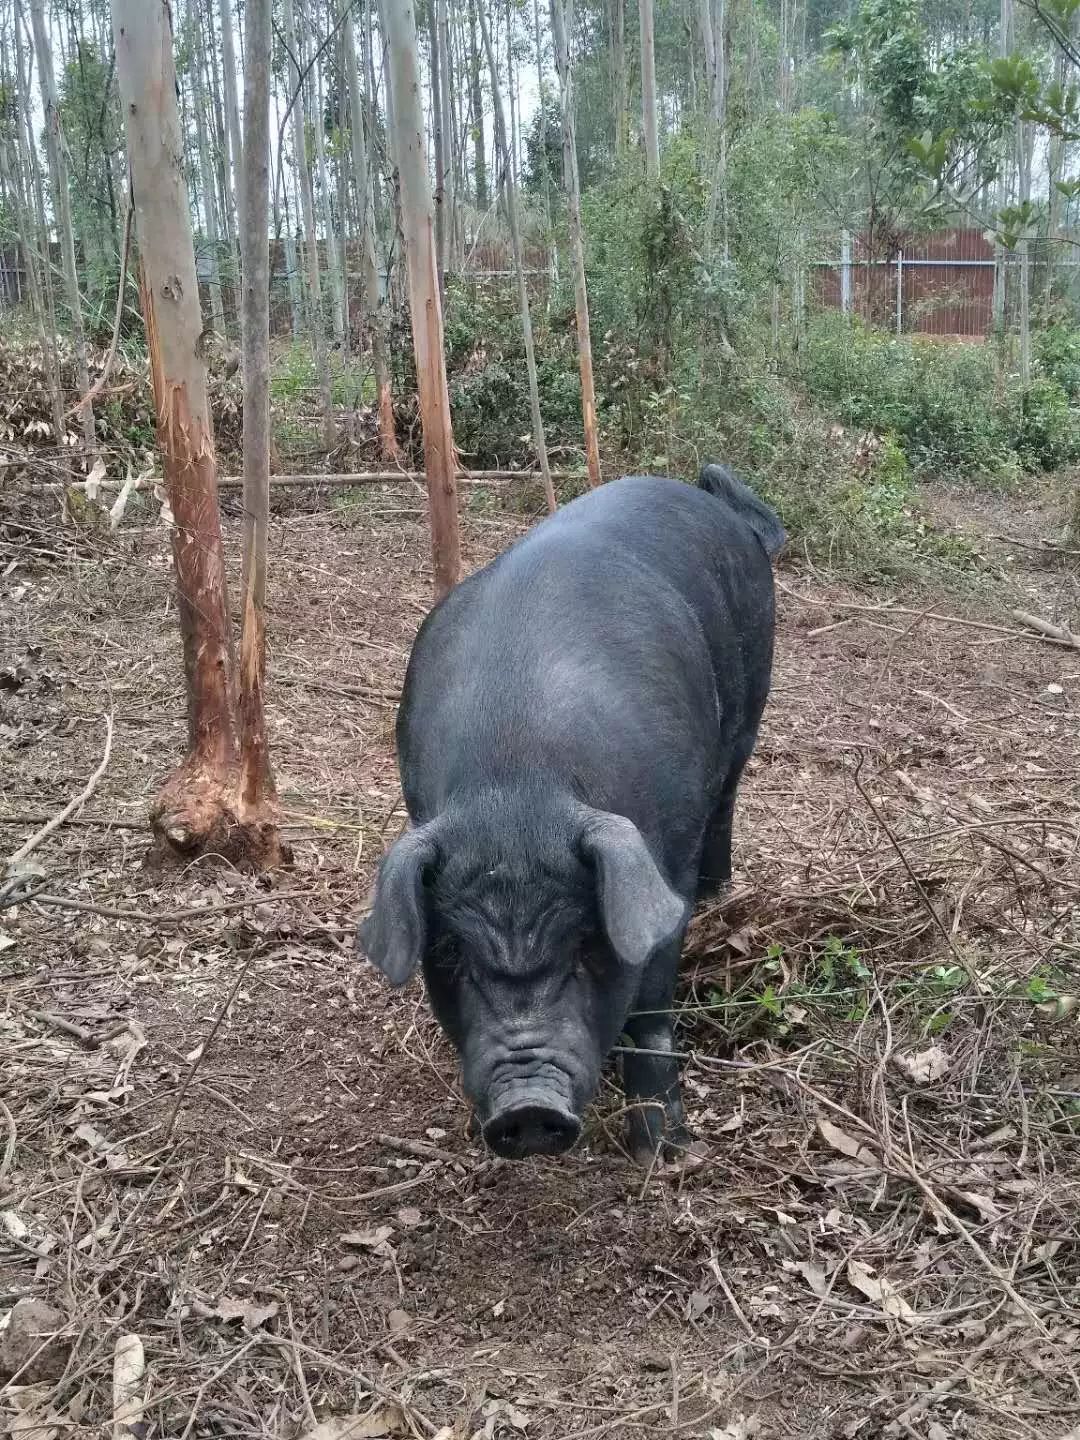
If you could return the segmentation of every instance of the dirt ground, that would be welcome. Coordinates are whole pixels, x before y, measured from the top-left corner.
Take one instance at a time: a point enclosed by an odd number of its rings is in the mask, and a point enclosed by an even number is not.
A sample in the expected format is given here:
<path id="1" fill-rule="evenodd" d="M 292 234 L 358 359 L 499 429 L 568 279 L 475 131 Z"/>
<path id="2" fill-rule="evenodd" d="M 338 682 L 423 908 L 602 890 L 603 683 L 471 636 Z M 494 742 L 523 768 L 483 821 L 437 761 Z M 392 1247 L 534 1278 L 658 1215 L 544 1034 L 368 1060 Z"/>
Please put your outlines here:
<path id="1" fill-rule="evenodd" d="M 615 1077 L 607 1081 L 581 1146 L 559 1161 L 500 1163 L 470 1141 L 455 1063 L 415 985 L 396 996 L 355 956 L 351 938 L 380 853 L 404 823 L 392 749 L 393 703 L 430 586 L 422 501 L 399 486 L 349 506 L 291 503 L 272 528 L 269 721 L 294 866 L 258 882 L 209 863 L 166 876 L 143 869 L 146 804 L 184 742 L 182 683 L 165 535 L 148 514 L 112 536 L 82 533 L 0 501 L 0 856 L 6 857 L 83 786 L 102 758 L 107 714 L 116 728 L 108 766 L 87 808 L 34 851 L 45 896 L 0 910 L 0 1324 L 26 1296 L 54 1306 L 28 1342 L 23 1306 L 0 1332 L 0 1421 L 23 1440 L 102 1434 L 114 1419 L 114 1356 L 137 1334 L 146 1360 L 124 1437 L 275 1436 L 365 1437 L 720 1437 L 726 1440 L 1080 1436 L 1079 1180 L 1080 652 L 1019 631 L 1012 608 L 1078 628 L 1080 556 L 1039 548 L 1055 526 L 1049 506 L 938 494 L 938 518 L 973 539 L 980 575 L 966 596 L 854 594 L 796 561 L 782 564 L 775 690 L 738 810 L 736 895 L 696 918 L 680 1003 L 688 1116 L 710 1151 L 700 1168 L 645 1175 L 621 1154 Z M 473 499 L 465 521 L 470 566 L 501 550 L 525 522 Z"/>

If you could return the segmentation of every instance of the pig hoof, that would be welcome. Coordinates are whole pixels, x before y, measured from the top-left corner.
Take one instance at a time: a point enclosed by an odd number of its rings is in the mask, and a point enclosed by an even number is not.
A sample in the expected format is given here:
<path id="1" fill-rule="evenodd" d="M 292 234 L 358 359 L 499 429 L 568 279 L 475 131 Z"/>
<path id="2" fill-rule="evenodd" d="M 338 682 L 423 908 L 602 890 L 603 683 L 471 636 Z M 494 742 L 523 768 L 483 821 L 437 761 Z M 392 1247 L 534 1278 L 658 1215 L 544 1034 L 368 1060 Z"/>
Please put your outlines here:
<path id="1" fill-rule="evenodd" d="M 677 1145 L 670 1141 L 665 1144 L 665 1157 L 673 1168 L 685 1174 L 698 1173 L 712 1159 L 712 1153 L 707 1143 L 699 1139 L 692 1139 L 688 1132 L 685 1139 Z"/>
<path id="2" fill-rule="evenodd" d="M 662 1138 L 647 1137 L 640 1134 L 634 1137 L 630 1145 L 631 1156 L 639 1167 L 661 1172 L 680 1171 L 697 1171 L 709 1157 L 709 1151 L 704 1142 L 695 1139 L 683 1125 L 675 1128 L 669 1128 Z"/>

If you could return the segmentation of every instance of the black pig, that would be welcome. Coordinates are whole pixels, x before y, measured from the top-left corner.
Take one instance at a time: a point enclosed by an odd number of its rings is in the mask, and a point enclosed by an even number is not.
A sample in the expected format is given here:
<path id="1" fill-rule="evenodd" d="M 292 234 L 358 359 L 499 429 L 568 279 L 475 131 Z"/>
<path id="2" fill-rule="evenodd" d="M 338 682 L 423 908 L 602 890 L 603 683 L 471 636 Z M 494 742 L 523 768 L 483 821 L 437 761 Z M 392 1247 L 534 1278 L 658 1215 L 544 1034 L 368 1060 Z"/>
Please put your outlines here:
<path id="1" fill-rule="evenodd" d="M 425 618 L 410 657 L 396 731 L 403 790 L 413 828 L 394 844 L 381 864 L 372 913 L 359 930 L 359 946 L 394 985 L 402 985 L 422 965 L 434 1013 L 461 1056 L 464 1082 L 487 1144 L 506 1158 L 559 1153 L 575 1142 L 608 1052 L 624 1032 L 631 1043 L 622 1065 L 631 1152 L 641 1161 L 686 1143 L 670 1011 L 680 952 L 693 901 L 730 879 L 732 816 L 738 780 L 754 745 L 769 686 L 774 634 L 774 595 L 770 560 L 786 538 L 777 517 L 724 467 L 707 464 L 696 487 L 654 477 L 625 477 L 572 502 L 454 590 Z"/>

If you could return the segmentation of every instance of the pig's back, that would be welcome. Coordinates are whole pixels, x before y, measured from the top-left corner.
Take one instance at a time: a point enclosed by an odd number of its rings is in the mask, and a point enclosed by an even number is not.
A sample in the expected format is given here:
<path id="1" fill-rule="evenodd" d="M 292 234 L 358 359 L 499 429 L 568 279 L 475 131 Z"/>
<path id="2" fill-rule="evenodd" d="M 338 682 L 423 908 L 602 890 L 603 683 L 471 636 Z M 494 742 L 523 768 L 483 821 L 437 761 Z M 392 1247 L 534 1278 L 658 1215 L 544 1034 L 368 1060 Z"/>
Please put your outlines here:
<path id="1" fill-rule="evenodd" d="M 756 722 L 767 691 L 772 646 L 773 600 L 770 563 L 755 533 L 729 506 L 705 492 L 675 481 L 630 476 L 592 492 L 537 526 L 511 549 L 458 586 L 426 619 L 412 651 L 398 724 L 398 746 L 406 801 L 414 821 L 428 819 L 470 787 L 506 784 L 523 774 L 546 773 L 590 804 L 631 816 L 647 834 L 662 823 L 669 844 L 672 825 L 696 833 L 714 802 L 732 747 Z"/>

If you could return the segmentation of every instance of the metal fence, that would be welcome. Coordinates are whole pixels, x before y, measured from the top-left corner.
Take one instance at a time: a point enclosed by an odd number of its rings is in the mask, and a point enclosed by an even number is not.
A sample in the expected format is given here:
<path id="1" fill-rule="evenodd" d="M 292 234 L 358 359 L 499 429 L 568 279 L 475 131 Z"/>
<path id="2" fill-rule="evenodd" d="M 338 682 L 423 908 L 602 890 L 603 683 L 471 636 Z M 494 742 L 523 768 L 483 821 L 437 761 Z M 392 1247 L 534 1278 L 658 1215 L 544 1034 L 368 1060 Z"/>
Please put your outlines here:
<path id="1" fill-rule="evenodd" d="M 980 341 L 992 332 L 996 312 L 1012 324 L 1018 303 L 1020 258 L 1016 252 L 998 251 L 982 230 L 952 227 L 925 235 L 896 237 L 883 256 L 865 235 L 840 234 L 835 258 L 819 259 L 811 265 L 811 297 L 819 306 L 857 315 L 873 325 L 901 332 Z M 1056 241 L 1032 240 L 1029 245 L 1030 282 L 1033 304 L 1052 297 L 1076 307 L 1080 298 L 1080 261 L 1075 236 L 1062 236 Z"/>
<path id="2" fill-rule="evenodd" d="M 844 231 L 836 237 L 833 252 L 810 261 L 806 300 L 813 306 L 858 315 L 873 325 L 901 332 L 980 341 L 992 332 L 996 312 L 1013 324 L 1017 307 L 1019 259 L 1015 253 L 999 253 L 982 230 L 954 227 L 927 234 L 895 237 L 889 245 Z M 1031 293 L 1035 305 L 1051 296 L 1080 316 L 1080 234 L 1061 236 L 1057 241 L 1035 240 L 1030 243 Z M 455 270 L 456 278 L 473 287 L 505 286 L 513 297 L 511 258 L 504 242 L 485 240 L 465 246 Z M 292 324 L 291 284 L 304 283 L 302 274 L 291 274 L 284 242 L 271 244 L 271 329 L 278 336 L 289 334 Z M 19 248 L 3 246 L 0 250 L 0 307 L 9 308 L 28 303 L 29 296 Z M 543 246 L 529 246 L 525 256 L 530 292 L 543 300 L 555 280 L 555 255 Z M 350 315 L 361 311 L 360 258 L 350 244 L 347 265 Z M 221 287 L 226 318 L 235 319 L 235 287 L 231 277 L 232 258 L 223 246 Z M 209 309 L 209 255 L 204 241 L 198 247 L 199 275 L 205 309 Z M 53 264 L 59 266 L 59 253 L 54 246 Z"/>

